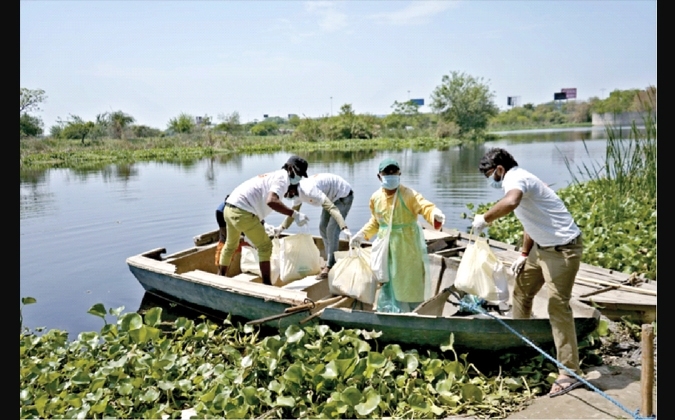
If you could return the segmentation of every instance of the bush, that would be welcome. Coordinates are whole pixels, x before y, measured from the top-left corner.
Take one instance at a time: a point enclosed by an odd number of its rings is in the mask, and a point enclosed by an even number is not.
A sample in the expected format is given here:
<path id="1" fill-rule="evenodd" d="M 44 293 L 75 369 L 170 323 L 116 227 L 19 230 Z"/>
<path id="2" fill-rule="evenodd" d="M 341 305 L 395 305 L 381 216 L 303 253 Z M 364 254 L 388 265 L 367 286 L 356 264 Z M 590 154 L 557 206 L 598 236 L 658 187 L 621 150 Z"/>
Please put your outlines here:
<path id="1" fill-rule="evenodd" d="M 40 118 L 24 113 L 20 115 L 20 138 L 29 137 L 33 137 L 41 135 L 43 133 L 42 122 Z"/>

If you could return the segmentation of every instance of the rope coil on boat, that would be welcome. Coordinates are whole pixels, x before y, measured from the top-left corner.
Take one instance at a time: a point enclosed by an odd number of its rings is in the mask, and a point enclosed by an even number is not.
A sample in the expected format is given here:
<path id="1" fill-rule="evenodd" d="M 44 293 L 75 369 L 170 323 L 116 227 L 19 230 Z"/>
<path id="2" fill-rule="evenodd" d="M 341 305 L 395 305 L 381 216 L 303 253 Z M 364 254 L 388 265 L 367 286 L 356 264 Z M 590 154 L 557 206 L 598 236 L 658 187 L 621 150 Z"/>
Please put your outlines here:
<path id="1" fill-rule="evenodd" d="M 647 417 L 640 416 L 639 409 L 632 412 L 617 401 L 565 366 L 541 349 L 534 343 L 511 327 L 502 320 L 485 310 L 482 305 L 482 299 L 460 299 L 458 304 L 461 308 L 473 313 L 480 313 L 491 317 L 500 322 L 506 328 L 540 353 L 550 361 L 560 368 L 562 368 L 569 374 L 592 390 L 598 393 L 605 398 L 627 413 L 631 415 L 633 419 L 638 419 L 642 420 L 651 419 L 656 419 L 655 415 Z"/>

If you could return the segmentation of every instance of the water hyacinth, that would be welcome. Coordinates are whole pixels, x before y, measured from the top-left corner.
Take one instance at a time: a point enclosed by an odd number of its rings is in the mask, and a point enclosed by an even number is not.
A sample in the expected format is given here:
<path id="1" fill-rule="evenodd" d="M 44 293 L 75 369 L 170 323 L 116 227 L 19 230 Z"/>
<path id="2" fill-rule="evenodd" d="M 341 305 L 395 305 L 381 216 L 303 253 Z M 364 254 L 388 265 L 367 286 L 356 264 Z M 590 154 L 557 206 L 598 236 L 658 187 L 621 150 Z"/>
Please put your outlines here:
<path id="1" fill-rule="evenodd" d="M 194 321 L 181 316 L 172 322 L 162 321 L 162 308 L 149 309 L 143 316 L 136 313 L 122 313 L 122 308 L 106 310 L 100 303 L 88 312 L 104 319 L 104 325 L 100 332 L 85 332 L 70 342 L 66 332 L 52 330 L 42 333 L 24 328 L 20 334 L 20 418 L 178 418 L 189 408 L 196 418 L 368 418 L 375 417 L 438 418 L 461 414 L 470 414 L 481 417 L 504 417 L 542 389 L 522 375 L 488 377 L 467 361 L 467 354 L 456 355 L 451 334 L 439 354 L 429 350 L 426 354 L 391 343 L 379 349 L 378 332 L 359 330 L 332 330 L 327 325 L 293 326 L 262 338 L 257 327 L 233 325 L 229 319 L 220 324 L 202 317 Z"/>

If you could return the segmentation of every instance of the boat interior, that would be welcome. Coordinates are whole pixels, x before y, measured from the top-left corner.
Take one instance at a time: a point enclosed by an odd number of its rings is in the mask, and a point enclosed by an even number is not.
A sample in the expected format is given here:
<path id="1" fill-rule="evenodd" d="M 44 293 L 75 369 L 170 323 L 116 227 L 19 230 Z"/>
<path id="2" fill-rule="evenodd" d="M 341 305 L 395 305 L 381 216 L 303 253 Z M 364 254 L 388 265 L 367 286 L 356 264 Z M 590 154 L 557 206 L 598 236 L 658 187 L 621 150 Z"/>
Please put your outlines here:
<path id="1" fill-rule="evenodd" d="M 457 316 L 484 316 L 464 312 L 458 302 L 465 294 L 453 288 L 458 266 L 466 244 L 459 240 L 460 235 L 455 231 L 443 232 L 424 229 L 431 266 L 432 298 L 418 306 L 413 312 L 420 315 L 440 317 Z M 162 257 L 165 249 L 158 249 L 143 253 L 142 257 L 154 259 L 170 265 L 175 275 L 201 279 L 208 278 L 209 282 L 219 281 L 237 285 L 251 291 L 259 291 L 267 295 L 274 294 L 274 289 L 263 285 L 259 274 L 241 271 L 240 264 L 241 252 L 236 253 L 228 269 L 226 277 L 216 276 L 215 253 L 217 242 L 217 230 L 194 238 L 195 247 Z M 276 291 L 278 297 L 290 297 L 286 301 L 293 305 L 304 303 L 316 304 L 316 309 L 312 313 L 326 307 L 366 311 L 373 311 L 373 305 L 358 301 L 351 297 L 331 295 L 328 279 L 316 279 L 316 274 L 284 284 L 277 283 L 274 287 L 282 289 Z M 489 305 L 483 306 L 497 316 L 510 317 L 509 303 L 499 305 Z M 535 299 L 533 317 L 547 317 L 545 299 Z M 320 252 L 321 258 L 325 261 L 325 250 L 320 237 L 314 237 L 314 241 Z M 341 240 L 339 250 L 348 251 L 349 245 L 346 240 Z"/>

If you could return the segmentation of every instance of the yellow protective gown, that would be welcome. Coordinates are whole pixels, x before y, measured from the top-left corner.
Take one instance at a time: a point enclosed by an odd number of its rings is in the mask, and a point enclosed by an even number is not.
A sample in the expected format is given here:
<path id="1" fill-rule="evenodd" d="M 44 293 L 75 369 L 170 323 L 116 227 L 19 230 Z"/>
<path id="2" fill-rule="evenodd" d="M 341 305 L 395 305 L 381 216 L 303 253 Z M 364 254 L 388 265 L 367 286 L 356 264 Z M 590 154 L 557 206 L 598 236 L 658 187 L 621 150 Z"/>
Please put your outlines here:
<path id="1" fill-rule="evenodd" d="M 369 239 L 376 234 L 380 236 L 384 235 L 387 227 L 391 225 L 392 229 L 390 236 L 388 259 L 389 277 L 390 281 L 382 286 L 377 304 L 377 310 L 385 312 L 406 312 L 414 309 L 409 303 L 417 304 L 431 297 L 431 287 L 428 256 L 421 226 L 417 222 L 418 215 L 422 215 L 426 221 L 433 225 L 433 211 L 436 206 L 414 190 L 401 185 L 394 194 L 388 195 L 384 188 L 374 192 L 370 199 L 371 218 L 363 228 L 364 238 Z M 396 199 L 396 203 L 393 214 L 393 223 L 389 218 Z"/>

